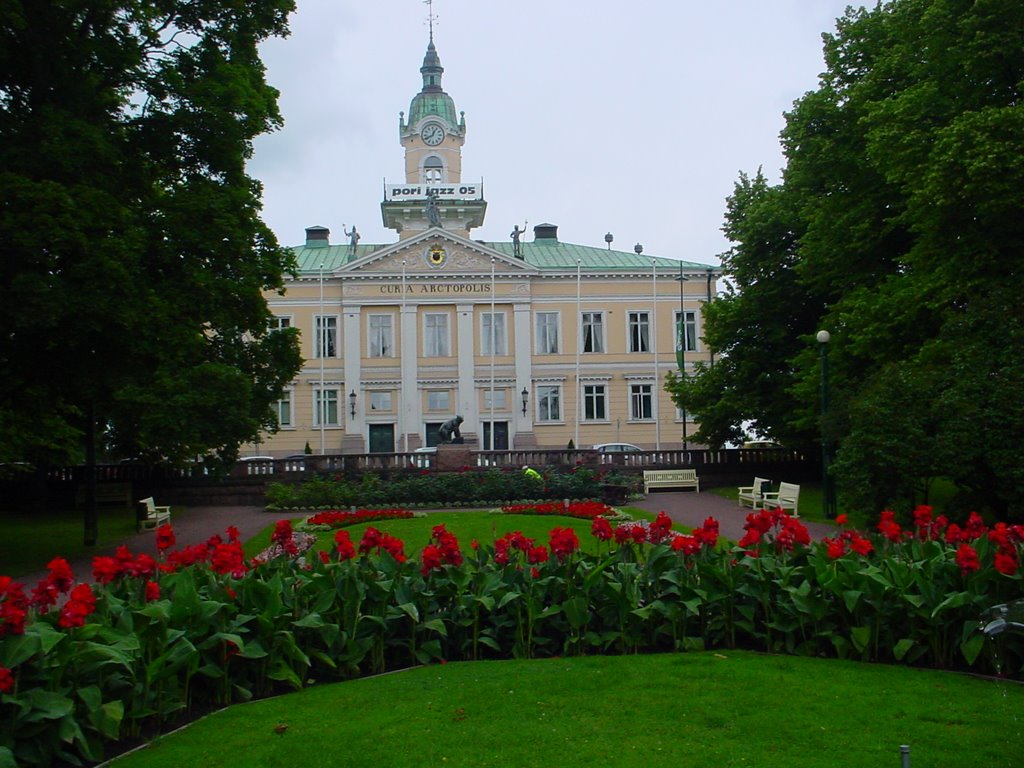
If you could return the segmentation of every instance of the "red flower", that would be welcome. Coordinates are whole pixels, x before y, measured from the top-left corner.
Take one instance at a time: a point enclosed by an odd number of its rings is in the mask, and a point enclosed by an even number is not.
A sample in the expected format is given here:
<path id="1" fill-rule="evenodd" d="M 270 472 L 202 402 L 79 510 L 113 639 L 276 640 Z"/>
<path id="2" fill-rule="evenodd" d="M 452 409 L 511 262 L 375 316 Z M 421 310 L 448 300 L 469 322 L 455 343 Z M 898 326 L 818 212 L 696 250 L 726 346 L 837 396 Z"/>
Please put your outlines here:
<path id="1" fill-rule="evenodd" d="M 571 528 L 560 528 L 556 527 L 550 531 L 550 548 L 553 554 L 557 556 L 559 560 L 563 560 L 579 549 L 579 541 L 575 531 Z"/>
<path id="2" fill-rule="evenodd" d="M 966 526 L 966 535 L 970 541 L 985 535 L 987 528 L 982 518 L 976 512 L 972 511 L 969 516 Z"/>
<path id="3" fill-rule="evenodd" d="M 895 520 L 895 513 L 886 509 L 881 514 L 877 528 L 882 535 L 890 541 L 897 542 L 902 538 L 902 531 L 899 525 Z"/>
<path id="4" fill-rule="evenodd" d="M 1000 573 L 1007 576 L 1012 576 L 1018 571 L 1018 562 L 1012 550 L 1006 551 L 1001 550 L 996 553 L 994 557 L 994 567 Z"/>
<path id="5" fill-rule="evenodd" d="M 962 541 L 965 541 L 965 535 L 958 525 L 952 524 L 946 529 L 945 536 L 945 541 L 950 544 L 956 544 Z"/>
<path id="6" fill-rule="evenodd" d="M 214 546 L 210 560 L 211 568 L 216 572 L 223 575 L 230 575 L 236 578 L 241 578 L 247 570 L 241 545 L 237 541 L 225 544 L 221 543 Z"/>
<path id="7" fill-rule="evenodd" d="M 154 558 L 150 554 L 142 553 L 134 560 L 126 565 L 129 574 L 136 578 L 148 578 L 153 575 L 157 569 L 157 564 Z"/>
<path id="8" fill-rule="evenodd" d="M 148 581 L 145 586 L 145 600 L 148 602 L 160 599 L 160 587 L 158 583 L 152 581 Z"/>
<path id="9" fill-rule="evenodd" d="M 432 544 L 428 544 L 423 550 L 421 554 L 421 573 L 425 579 L 433 569 L 439 569 L 442 565 L 442 553 L 439 546 Z"/>
<path id="10" fill-rule="evenodd" d="M 684 555 L 693 555 L 699 552 L 701 545 L 701 541 L 695 535 L 676 534 L 671 541 L 671 548 L 675 551 L 682 551 Z"/>
<path id="11" fill-rule="evenodd" d="M 107 556 L 95 556 L 93 559 L 92 573 L 95 581 L 101 584 L 108 584 L 116 578 L 121 575 L 121 566 L 114 558 Z"/>
<path id="12" fill-rule="evenodd" d="M 176 544 L 176 539 L 172 527 L 168 522 L 156 528 L 156 546 L 161 554 Z"/>
<path id="13" fill-rule="evenodd" d="M 298 554 L 298 549 L 294 542 L 293 532 L 292 528 L 291 521 L 287 519 L 283 519 L 276 522 L 274 531 L 271 538 L 272 542 L 281 547 L 287 555 L 294 556 Z"/>
<path id="14" fill-rule="evenodd" d="M 971 545 L 964 543 L 959 546 L 956 555 L 956 561 L 961 570 L 963 575 L 980 570 L 981 565 L 976 551 Z"/>
<path id="15" fill-rule="evenodd" d="M 538 545 L 531 548 L 527 553 L 527 559 L 530 564 L 537 565 L 547 562 L 549 558 L 548 548 Z"/>
<path id="16" fill-rule="evenodd" d="M 824 538 L 823 541 L 827 547 L 827 556 L 831 559 L 835 560 L 845 555 L 846 551 L 845 542 L 840 538 Z"/>
<path id="17" fill-rule="evenodd" d="M 68 591 L 74 581 L 74 575 L 68 562 L 63 557 L 56 557 L 48 563 L 49 574 L 49 578 L 60 592 L 64 593 Z"/>
<path id="18" fill-rule="evenodd" d="M 858 554 L 862 556 L 868 556 L 873 550 L 873 546 L 870 540 L 854 532 L 853 532 L 849 539 L 851 549 Z"/>
<path id="19" fill-rule="evenodd" d="M 0 665 L 0 693 L 10 693 L 14 687 L 14 678 L 11 670 Z"/>
<path id="20" fill-rule="evenodd" d="M 348 532 L 343 529 L 339 529 L 335 534 L 334 538 L 337 555 L 339 560 L 350 560 L 356 557 L 356 553 L 355 548 Z"/>
<path id="21" fill-rule="evenodd" d="M 234 542 L 238 541 L 240 537 L 240 533 L 238 528 L 234 526 L 229 526 L 226 530 L 227 536 L 228 534 L 229 541 Z"/>
<path id="22" fill-rule="evenodd" d="M 29 603 L 24 593 L 23 585 L 12 581 L 9 576 L 0 576 L 0 638 L 3 638 L 6 634 L 19 635 L 24 633 L 25 625 Z"/>
<path id="23" fill-rule="evenodd" d="M 841 513 L 835 518 L 837 525 L 842 526 L 847 525 L 848 521 L 848 515 L 845 513 Z"/>
<path id="24" fill-rule="evenodd" d="M 38 582 L 32 591 L 32 595 L 30 599 L 30 605 L 34 607 L 38 610 L 44 612 L 57 603 L 60 593 L 56 585 L 48 575 Z"/>
<path id="25" fill-rule="evenodd" d="M 703 546 L 707 546 L 708 548 L 712 548 L 716 546 L 719 534 L 719 523 L 714 517 L 707 517 L 700 528 L 694 529 L 693 534 Z"/>
<path id="26" fill-rule="evenodd" d="M 58 624 L 62 628 L 80 627 L 84 625 L 86 617 L 95 611 L 96 599 L 89 584 L 80 584 L 71 590 L 70 597 L 62 609 Z"/>
<path id="27" fill-rule="evenodd" d="M 609 541 L 612 537 L 612 529 L 610 524 L 606 518 L 602 516 L 598 516 L 593 519 L 591 528 L 591 532 L 594 537 L 601 541 Z"/>
<path id="28" fill-rule="evenodd" d="M 650 524 L 648 528 L 649 539 L 651 543 L 659 543 L 667 539 L 671 533 L 672 521 L 664 511 L 659 511 L 655 521 Z"/>

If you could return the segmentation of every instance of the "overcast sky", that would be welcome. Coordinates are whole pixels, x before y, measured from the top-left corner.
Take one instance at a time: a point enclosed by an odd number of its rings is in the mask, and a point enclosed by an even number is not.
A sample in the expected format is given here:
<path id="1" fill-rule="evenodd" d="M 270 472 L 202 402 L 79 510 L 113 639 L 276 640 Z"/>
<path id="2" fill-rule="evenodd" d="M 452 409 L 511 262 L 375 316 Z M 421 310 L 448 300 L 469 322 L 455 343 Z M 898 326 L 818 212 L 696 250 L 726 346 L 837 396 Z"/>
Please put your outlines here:
<path id="1" fill-rule="evenodd" d="M 740 172 L 754 173 L 759 166 L 776 181 L 783 163 L 778 136 L 794 100 L 816 87 L 823 65 L 821 33 L 832 31 L 848 0 L 636 0 L 628 2 L 605 0 L 434 0 L 434 41 L 444 69 L 443 87 L 466 117 L 467 135 L 463 153 L 463 181 L 483 180 L 488 209 L 484 226 L 471 232 L 476 240 L 507 240 L 514 224 L 556 223 L 562 241 L 603 247 L 605 232 L 614 234 L 613 248 L 630 251 L 638 241 L 648 254 L 713 264 L 728 245 L 721 232 L 725 203 Z M 257 139 L 249 172 L 264 183 L 264 219 L 285 246 L 301 244 L 306 226 L 327 226 L 334 244 L 345 241 L 341 228 L 357 225 L 365 243 L 395 243 L 397 235 L 381 225 L 382 182 L 405 179 L 397 121 L 423 83 L 419 72 L 428 40 L 427 5 L 421 0 L 298 0 L 289 38 L 269 41 L 262 47 L 269 82 L 279 90 L 284 129 Z"/>

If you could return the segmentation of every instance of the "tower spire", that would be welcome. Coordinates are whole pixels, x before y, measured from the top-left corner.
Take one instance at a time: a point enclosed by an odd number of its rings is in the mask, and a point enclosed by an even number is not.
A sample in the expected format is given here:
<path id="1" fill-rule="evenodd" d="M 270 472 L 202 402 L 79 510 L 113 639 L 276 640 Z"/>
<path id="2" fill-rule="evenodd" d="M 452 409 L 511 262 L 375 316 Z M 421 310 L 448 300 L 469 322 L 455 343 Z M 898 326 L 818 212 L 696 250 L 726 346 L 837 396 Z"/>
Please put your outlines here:
<path id="1" fill-rule="evenodd" d="M 432 45 L 433 41 L 433 23 L 435 17 L 432 10 L 432 4 L 433 0 L 423 0 L 428 7 L 428 15 L 429 37 L 429 41 Z"/>

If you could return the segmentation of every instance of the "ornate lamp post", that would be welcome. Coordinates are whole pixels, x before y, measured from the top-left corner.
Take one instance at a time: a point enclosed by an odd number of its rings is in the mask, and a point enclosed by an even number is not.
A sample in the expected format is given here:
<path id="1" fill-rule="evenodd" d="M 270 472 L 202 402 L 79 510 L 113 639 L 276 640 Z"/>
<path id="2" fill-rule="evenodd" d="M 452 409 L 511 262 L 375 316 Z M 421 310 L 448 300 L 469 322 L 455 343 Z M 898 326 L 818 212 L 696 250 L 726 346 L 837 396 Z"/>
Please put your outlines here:
<path id="1" fill-rule="evenodd" d="M 816 338 L 819 345 L 821 368 L 821 429 L 822 451 L 822 495 L 823 515 L 828 519 L 834 519 L 836 515 L 835 495 L 830 471 L 831 445 L 828 435 L 827 418 L 829 407 L 828 350 L 828 345 L 830 341 L 830 333 L 824 329 L 817 333 Z"/>

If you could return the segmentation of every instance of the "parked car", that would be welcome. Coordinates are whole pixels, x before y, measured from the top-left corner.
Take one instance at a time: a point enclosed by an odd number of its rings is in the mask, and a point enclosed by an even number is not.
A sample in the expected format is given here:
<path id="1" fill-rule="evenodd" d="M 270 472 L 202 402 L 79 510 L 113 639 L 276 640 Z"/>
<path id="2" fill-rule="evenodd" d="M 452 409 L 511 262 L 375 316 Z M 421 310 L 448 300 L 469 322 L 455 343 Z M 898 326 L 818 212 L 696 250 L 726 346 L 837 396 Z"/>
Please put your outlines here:
<path id="1" fill-rule="evenodd" d="M 606 454 L 615 453 L 640 452 L 644 450 L 630 443 L 615 442 L 617 443 L 607 443 L 594 445 L 593 450 Z"/>
<path id="2" fill-rule="evenodd" d="M 619 464 L 633 464 L 642 459 L 643 455 L 633 455 L 636 454 L 642 454 L 643 449 L 630 443 L 616 442 L 614 443 L 606 443 L 594 445 L 592 449 L 599 454 L 599 463 L 604 464 L 614 463 Z"/>
<path id="3" fill-rule="evenodd" d="M 748 441 L 743 443 L 742 447 L 745 449 L 772 449 L 781 447 L 779 444 L 773 441 L 765 440 L 759 440 L 755 441 Z"/>

